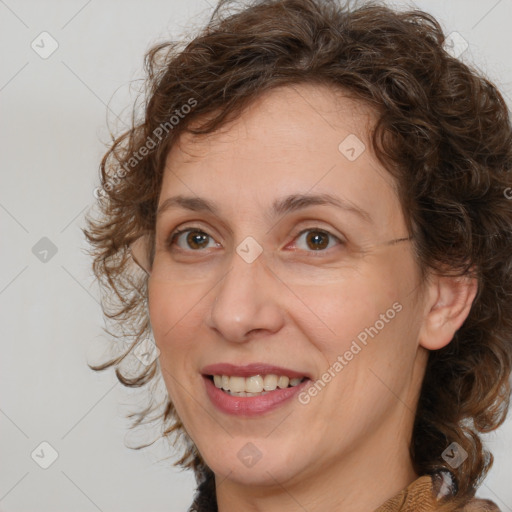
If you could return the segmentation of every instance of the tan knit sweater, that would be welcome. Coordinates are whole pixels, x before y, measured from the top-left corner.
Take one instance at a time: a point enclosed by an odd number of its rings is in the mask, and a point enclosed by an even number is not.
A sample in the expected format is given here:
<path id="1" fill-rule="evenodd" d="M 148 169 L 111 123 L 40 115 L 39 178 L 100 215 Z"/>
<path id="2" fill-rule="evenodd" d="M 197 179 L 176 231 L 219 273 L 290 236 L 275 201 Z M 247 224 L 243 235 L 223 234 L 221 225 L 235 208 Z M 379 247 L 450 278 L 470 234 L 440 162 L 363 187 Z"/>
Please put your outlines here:
<path id="1" fill-rule="evenodd" d="M 418 478 L 406 488 L 377 508 L 374 512 L 429 512 L 438 510 L 440 502 L 437 498 L 446 497 L 456 493 L 456 485 L 452 474 L 448 471 L 444 470 L 433 473 L 433 476 L 425 475 Z M 196 477 L 200 483 L 193 503 L 187 512 L 217 512 L 217 508 L 214 476 L 210 469 L 203 467 L 199 468 L 199 472 Z M 452 512 L 500 512 L 500 510 L 492 501 L 474 498 L 464 508 Z"/>
<path id="2" fill-rule="evenodd" d="M 431 476 L 425 475 L 412 482 L 408 487 L 376 509 L 375 512 L 429 512 L 437 510 L 437 505 L 436 494 Z M 474 498 L 464 507 L 463 512 L 500 512 L 500 510 L 492 501 Z"/>

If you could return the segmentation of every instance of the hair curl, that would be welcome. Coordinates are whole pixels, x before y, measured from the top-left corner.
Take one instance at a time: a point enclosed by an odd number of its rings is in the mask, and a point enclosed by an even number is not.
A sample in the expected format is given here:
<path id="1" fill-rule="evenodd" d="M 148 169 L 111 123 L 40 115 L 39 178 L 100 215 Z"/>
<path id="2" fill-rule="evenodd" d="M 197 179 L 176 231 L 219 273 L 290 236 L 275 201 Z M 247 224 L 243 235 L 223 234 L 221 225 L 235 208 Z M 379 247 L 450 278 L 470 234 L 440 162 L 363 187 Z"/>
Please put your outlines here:
<path id="1" fill-rule="evenodd" d="M 207 25 L 186 43 L 167 42 L 154 47 L 146 54 L 147 86 L 143 119 L 113 141 L 101 163 L 102 194 L 96 218 L 88 217 L 84 232 L 92 247 L 94 273 L 104 288 L 104 313 L 113 323 L 110 334 L 134 338 L 124 353 L 92 369 L 101 370 L 115 365 L 117 378 L 126 386 L 139 387 L 151 382 L 158 373 L 158 359 L 134 377 L 125 376 L 118 367 L 141 339 L 151 332 L 146 308 L 147 276 L 132 268 L 128 247 L 143 234 L 149 234 L 148 257 L 151 261 L 156 210 L 166 155 L 181 133 L 208 134 L 239 115 L 255 98 L 274 87 L 305 83 L 337 87 L 373 109 L 378 119 L 371 138 L 374 153 L 397 180 L 400 200 L 421 270 L 477 277 L 479 289 L 467 319 L 446 347 L 430 353 L 413 428 L 410 454 L 417 474 L 431 473 L 445 464 L 440 455 L 451 442 L 457 442 L 468 454 L 468 458 L 454 471 L 459 489 L 450 506 L 461 506 L 472 497 L 492 464 L 492 456 L 483 447 L 479 434 L 494 430 L 504 421 L 509 407 L 512 354 L 512 203 L 506 196 L 512 181 L 512 130 L 507 106 L 496 87 L 486 78 L 445 51 L 443 30 L 432 16 L 419 10 L 397 11 L 376 3 L 339 5 L 335 0 L 260 0 L 228 13 L 233 1 L 221 0 Z M 177 416 L 169 399 L 160 418 L 165 424 L 164 436 L 172 434 L 186 438 L 184 455 L 174 464 L 193 469 L 199 481 L 210 472 Z M 194 97 L 196 106 L 171 127 L 168 120 Z M 139 425 L 151 410 L 151 405 L 135 415 Z M 169 128 L 159 141 L 154 133 L 161 126 Z M 157 146 L 148 152 L 140 151 L 151 139 Z M 193 129 L 191 121 L 203 121 Z"/>

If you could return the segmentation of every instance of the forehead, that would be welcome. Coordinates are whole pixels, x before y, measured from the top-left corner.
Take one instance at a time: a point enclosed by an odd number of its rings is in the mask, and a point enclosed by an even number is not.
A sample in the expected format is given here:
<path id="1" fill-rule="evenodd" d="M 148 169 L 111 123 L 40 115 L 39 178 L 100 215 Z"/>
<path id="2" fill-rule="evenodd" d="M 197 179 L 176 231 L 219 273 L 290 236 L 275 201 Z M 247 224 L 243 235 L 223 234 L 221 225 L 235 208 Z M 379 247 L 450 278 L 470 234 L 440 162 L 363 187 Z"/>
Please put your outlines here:
<path id="1" fill-rule="evenodd" d="M 303 84 L 273 89 L 257 98 L 238 117 L 211 134 L 196 136 L 184 132 L 168 154 L 159 205 L 169 196 L 177 193 L 217 199 L 238 211 L 254 208 L 267 208 L 276 198 L 295 193 L 315 192 L 327 194 L 334 193 L 346 200 L 365 205 L 369 198 L 379 198 L 374 213 L 387 218 L 395 214 L 399 207 L 393 179 L 377 160 L 370 149 L 369 134 L 376 121 L 375 113 L 363 103 L 350 98 L 340 90 L 325 86 Z"/>
<path id="2" fill-rule="evenodd" d="M 185 163 L 192 163 L 194 158 L 198 159 L 223 151 L 236 152 L 238 146 L 247 154 L 248 148 L 239 144 L 242 138 L 249 139 L 256 152 L 263 145 L 266 151 L 258 155 L 262 161 L 292 152 L 288 156 L 292 159 L 294 148 L 312 152 L 316 154 L 326 150 L 338 149 L 340 138 L 350 134 L 355 135 L 362 141 L 367 141 L 369 133 L 376 121 L 375 111 L 362 102 L 352 98 L 340 88 L 325 85 L 304 83 L 278 87 L 265 92 L 252 100 L 237 119 L 225 124 L 213 133 L 200 135 L 194 135 L 187 132 L 183 133 L 169 153 L 168 159 Z M 195 127 L 205 119 L 199 118 L 191 123 L 191 127 Z"/>

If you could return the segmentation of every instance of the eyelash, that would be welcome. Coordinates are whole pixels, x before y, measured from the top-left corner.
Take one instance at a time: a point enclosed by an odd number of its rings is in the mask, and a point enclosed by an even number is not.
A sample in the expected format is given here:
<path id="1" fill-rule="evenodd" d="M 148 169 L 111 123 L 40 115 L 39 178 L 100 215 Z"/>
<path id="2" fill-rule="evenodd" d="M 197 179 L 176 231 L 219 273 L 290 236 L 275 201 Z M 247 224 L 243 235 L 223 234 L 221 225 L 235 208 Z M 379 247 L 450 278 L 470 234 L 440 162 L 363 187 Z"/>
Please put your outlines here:
<path id="1" fill-rule="evenodd" d="M 203 234 L 213 240 L 215 239 L 202 229 L 191 226 L 182 229 L 178 229 L 171 233 L 168 238 L 166 244 L 166 249 L 171 249 L 178 237 L 183 233 L 196 232 Z M 334 239 L 341 246 L 345 245 L 345 242 L 335 235 L 325 229 L 316 227 L 312 227 L 303 230 L 298 233 L 295 236 L 293 240 L 296 240 L 304 234 L 310 232 L 317 232 L 327 236 L 331 239 Z M 306 252 L 314 254 L 324 253 L 333 247 L 319 250 L 306 250 Z M 202 252 L 201 249 L 194 250 L 194 249 L 179 249 L 185 252 Z"/>

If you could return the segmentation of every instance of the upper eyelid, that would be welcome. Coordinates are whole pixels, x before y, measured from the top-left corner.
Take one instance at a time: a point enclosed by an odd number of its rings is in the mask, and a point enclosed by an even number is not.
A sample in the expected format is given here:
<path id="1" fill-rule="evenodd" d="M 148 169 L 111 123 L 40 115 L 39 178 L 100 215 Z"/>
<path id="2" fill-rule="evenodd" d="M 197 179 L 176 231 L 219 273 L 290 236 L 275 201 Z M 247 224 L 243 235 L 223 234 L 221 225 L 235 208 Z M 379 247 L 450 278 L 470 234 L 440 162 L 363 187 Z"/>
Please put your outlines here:
<path id="1" fill-rule="evenodd" d="M 312 227 L 310 228 L 306 228 L 301 230 L 295 235 L 294 236 L 293 240 L 295 241 L 298 237 L 309 231 L 318 231 L 327 233 L 328 235 L 336 240 L 342 245 L 346 243 L 344 237 L 341 237 L 337 235 L 326 229 L 318 227 L 319 228 Z M 322 252 L 327 252 L 325 251 L 318 251 L 319 253 Z M 310 252 L 316 252 L 314 251 L 307 251 Z"/>
<path id="2" fill-rule="evenodd" d="M 180 227 L 173 230 L 165 240 L 165 245 L 170 246 L 177 238 L 181 236 L 185 233 L 192 231 L 194 231 L 206 234 L 208 236 L 217 243 L 219 243 L 214 236 L 213 236 L 206 230 L 192 226 L 182 228 Z"/>

